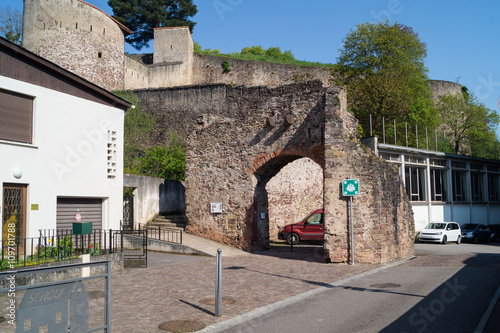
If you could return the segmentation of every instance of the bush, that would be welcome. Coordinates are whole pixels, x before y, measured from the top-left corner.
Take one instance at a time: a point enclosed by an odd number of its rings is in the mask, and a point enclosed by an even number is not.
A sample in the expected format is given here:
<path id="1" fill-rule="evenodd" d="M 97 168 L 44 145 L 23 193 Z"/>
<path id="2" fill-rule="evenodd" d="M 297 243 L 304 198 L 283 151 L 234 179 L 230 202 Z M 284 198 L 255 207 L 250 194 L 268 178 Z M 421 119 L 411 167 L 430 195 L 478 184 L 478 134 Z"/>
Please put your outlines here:
<path id="1" fill-rule="evenodd" d="M 185 148 L 183 143 L 178 139 L 176 134 L 170 134 L 170 139 L 168 145 L 164 146 L 157 146 L 150 149 L 146 150 L 143 157 L 139 158 L 139 164 L 138 168 L 141 174 L 165 179 L 178 180 L 185 180 Z"/>

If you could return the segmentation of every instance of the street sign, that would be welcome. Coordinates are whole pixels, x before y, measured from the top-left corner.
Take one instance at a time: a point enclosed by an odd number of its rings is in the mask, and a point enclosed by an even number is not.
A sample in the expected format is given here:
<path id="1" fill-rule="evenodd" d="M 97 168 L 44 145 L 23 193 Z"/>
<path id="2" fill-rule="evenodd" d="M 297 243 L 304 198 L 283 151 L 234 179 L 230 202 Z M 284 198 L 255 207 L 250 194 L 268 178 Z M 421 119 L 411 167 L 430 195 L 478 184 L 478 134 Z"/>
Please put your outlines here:
<path id="1" fill-rule="evenodd" d="M 344 179 L 342 183 L 342 191 L 344 196 L 355 196 L 359 195 L 359 180 L 357 179 Z"/>

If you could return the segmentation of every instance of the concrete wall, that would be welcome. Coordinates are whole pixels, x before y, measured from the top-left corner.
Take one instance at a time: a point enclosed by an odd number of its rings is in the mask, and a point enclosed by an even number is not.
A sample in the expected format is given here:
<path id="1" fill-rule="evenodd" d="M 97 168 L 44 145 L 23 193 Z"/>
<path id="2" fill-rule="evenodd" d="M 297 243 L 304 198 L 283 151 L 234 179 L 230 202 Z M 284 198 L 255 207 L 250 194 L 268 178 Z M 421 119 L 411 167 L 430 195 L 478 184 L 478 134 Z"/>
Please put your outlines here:
<path id="1" fill-rule="evenodd" d="M 0 141 L 0 183 L 28 184 L 26 237 L 38 237 L 38 229 L 56 229 L 57 197 L 103 198 L 103 229 L 119 229 L 119 224 L 123 217 L 123 134 L 124 112 L 118 109 L 24 82 L 0 76 L 0 88 L 34 97 L 33 126 L 33 144 L 23 144 L 6 141 Z M 108 178 L 107 161 L 108 131 L 116 131 L 116 178 Z M 18 179 L 14 177 L 12 171 L 16 166 L 22 170 L 22 177 Z M 0 202 L 3 202 L 3 190 L 0 194 Z M 38 209 L 31 209 L 31 205 L 38 205 Z"/>
<path id="2" fill-rule="evenodd" d="M 124 186 L 134 188 L 134 222 L 144 224 L 160 214 L 181 213 L 185 212 L 185 194 L 184 186 L 181 182 L 172 180 L 167 180 L 159 178 L 134 175 L 124 175 Z"/>
<path id="3" fill-rule="evenodd" d="M 95 7 L 85 2 L 77 0 L 24 0 L 23 47 L 96 84 L 106 89 L 111 90 L 124 89 L 124 32 L 109 16 Z"/>

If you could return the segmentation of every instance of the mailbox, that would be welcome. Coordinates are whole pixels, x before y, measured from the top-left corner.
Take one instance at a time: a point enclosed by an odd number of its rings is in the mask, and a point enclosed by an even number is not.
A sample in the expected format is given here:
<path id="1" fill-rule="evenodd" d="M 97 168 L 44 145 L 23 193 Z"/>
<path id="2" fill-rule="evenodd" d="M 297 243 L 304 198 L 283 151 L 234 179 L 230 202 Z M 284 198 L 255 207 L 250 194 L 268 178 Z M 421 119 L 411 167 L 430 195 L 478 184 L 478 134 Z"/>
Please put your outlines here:
<path id="1" fill-rule="evenodd" d="M 74 222 L 73 224 L 73 228 L 72 230 L 73 234 L 91 234 L 92 232 L 92 222 Z"/>

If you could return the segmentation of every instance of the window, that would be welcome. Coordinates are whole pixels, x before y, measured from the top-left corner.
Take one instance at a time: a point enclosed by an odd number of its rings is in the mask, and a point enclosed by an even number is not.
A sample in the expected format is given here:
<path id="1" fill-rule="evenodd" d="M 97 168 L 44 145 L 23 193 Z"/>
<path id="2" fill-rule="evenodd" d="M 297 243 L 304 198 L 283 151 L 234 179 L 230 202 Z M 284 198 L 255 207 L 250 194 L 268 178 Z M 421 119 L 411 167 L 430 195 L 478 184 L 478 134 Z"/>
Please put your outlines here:
<path id="1" fill-rule="evenodd" d="M 398 154 L 382 153 L 381 154 L 382 158 L 389 161 L 400 161 L 400 156 Z"/>
<path id="2" fill-rule="evenodd" d="M 414 156 L 405 156 L 404 160 L 406 161 L 404 162 L 412 163 L 425 164 L 425 158 L 418 157 Z"/>
<path id="3" fill-rule="evenodd" d="M 466 193 L 466 172 L 458 171 L 452 171 L 453 187 L 453 200 L 456 201 L 465 201 L 467 200 Z"/>
<path id="4" fill-rule="evenodd" d="M 500 201 L 499 192 L 499 175 L 497 174 L 488 174 L 488 180 L 489 200 L 492 201 Z"/>
<path id="5" fill-rule="evenodd" d="M 421 168 L 411 167 L 407 167 L 405 171 L 406 189 L 411 201 L 425 201 L 425 169 Z"/>
<path id="6" fill-rule="evenodd" d="M 323 214 L 321 213 L 317 213 L 310 217 L 307 221 L 308 224 L 322 224 L 323 222 Z"/>
<path id="7" fill-rule="evenodd" d="M 26 143 L 32 143 L 33 102 L 33 98 L 31 97 L 0 89 L 0 140 L 12 141 Z"/>
<path id="8" fill-rule="evenodd" d="M 475 172 L 471 172 L 471 191 L 472 201 L 483 201 L 482 188 L 483 190 L 483 178 L 481 173 Z"/>
<path id="9" fill-rule="evenodd" d="M 110 179 L 114 179 L 116 178 L 117 170 L 117 133 L 116 131 L 108 130 L 107 151 L 107 178 Z"/>
<path id="10" fill-rule="evenodd" d="M 467 167 L 466 163 L 454 161 L 452 163 L 452 167 L 455 168 L 459 168 L 466 169 Z"/>
<path id="11" fill-rule="evenodd" d="M 446 201 L 446 170 L 438 169 L 431 169 L 431 201 Z"/>
<path id="12" fill-rule="evenodd" d="M 435 159 L 431 160 L 430 164 L 432 165 L 441 166 L 446 166 L 446 160 L 438 160 Z"/>

